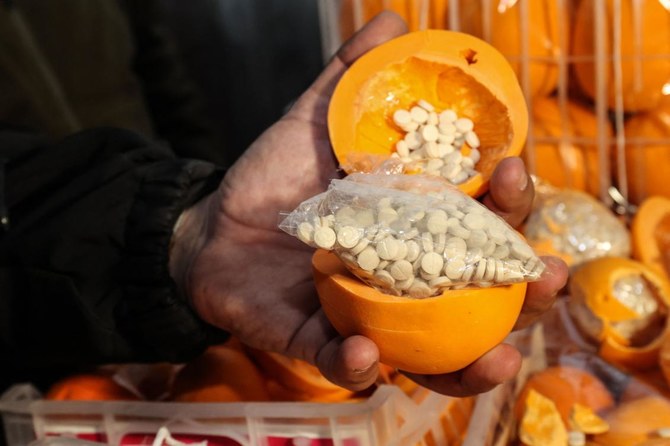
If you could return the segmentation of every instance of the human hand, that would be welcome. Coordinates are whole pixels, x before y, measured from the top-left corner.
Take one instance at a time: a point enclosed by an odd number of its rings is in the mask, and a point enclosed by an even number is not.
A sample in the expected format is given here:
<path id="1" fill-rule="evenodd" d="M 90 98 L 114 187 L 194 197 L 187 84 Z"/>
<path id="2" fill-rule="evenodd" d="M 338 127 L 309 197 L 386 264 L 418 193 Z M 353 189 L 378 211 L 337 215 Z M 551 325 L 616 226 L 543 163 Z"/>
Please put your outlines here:
<path id="1" fill-rule="evenodd" d="M 290 211 L 305 199 L 323 191 L 338 172 L 329 142 L 326 120 L 329 100 L 337 81 L 356 58 L 369 49 L 406 31 L 404 22 L 393 13 L 382 13 L 345 45 L 316 81 L 300 98 L 286 115 L 259 137 L 227 173 L 219 189 L 186 212 L 182 223 L 176 233 L 171 268 L 173 276 L 189 297 L 194 308 L 204 320 L 229 332 L 251 347 L 279 352 L 315 363 L 329 380 L 353 390 L 365 389 L 375 381 L 378 371 L 379 351 L 372 341 L 362 336 L 340 337 L 328 321 L 320 307 L 312 279 L 311 264 L 312 249 L 277 229 L 279 212 Z M 463 370 L 451 374 L 430 376 L 409 375 L 417 382 L 442 393 L 460 395 L 482 392 L 515 375 L 520 365 L 520 354 L 510 346 L 501 344 Z M 501 163 L 491 181 L 491 191 L 484 199 L 484 203 L 511 223 L 518 225 L 529 211 L 534 189 L 520 159 L 507 159 Z M 546 260 L 548 268 L 544 279 L 530 285 L 518 327 L 526 325 L 550 306 L 558 289 L 562 287 L 566 277 L 566 268 L 560 261 Z"/>

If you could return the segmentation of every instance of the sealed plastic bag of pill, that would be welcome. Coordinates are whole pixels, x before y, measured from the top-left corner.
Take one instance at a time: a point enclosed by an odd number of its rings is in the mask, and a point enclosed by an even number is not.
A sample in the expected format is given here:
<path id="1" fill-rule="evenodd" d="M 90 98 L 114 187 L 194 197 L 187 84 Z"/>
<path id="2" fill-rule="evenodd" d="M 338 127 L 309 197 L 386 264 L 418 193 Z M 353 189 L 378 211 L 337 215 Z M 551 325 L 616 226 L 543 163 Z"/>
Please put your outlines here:
<path id="1" fill-rule="evenodd" d="M 279 227 L 310 246 L 335 252 L 351 272 L 370 285 L 387 294 L 420 298 L 440 295 L 444 290 L 470 287 L 485 287 L 537 280 L 544 269 L 544 264 L 518 233 L 501 219 L 478 202 L 439 178 L 417 175 L 354 174 L 343 180 L 333 180 L 327 191 L 306 201 L 283 219 Z"/>

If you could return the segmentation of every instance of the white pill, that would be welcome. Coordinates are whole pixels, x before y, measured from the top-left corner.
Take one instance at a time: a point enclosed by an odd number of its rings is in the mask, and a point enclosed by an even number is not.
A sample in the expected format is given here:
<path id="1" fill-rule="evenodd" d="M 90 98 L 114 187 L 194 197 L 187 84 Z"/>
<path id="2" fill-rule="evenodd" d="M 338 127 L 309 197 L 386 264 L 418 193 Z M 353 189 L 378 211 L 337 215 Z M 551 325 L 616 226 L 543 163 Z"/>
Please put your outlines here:
<path id="1" fill-rule="evenodd" d="M 670 427 L 664 427 L 656 430 L 656 433 L 659 437 L 664 438 L 670 438 Z"/>
<path id="2" fill-rule="evenodd" d="M 340 228 L 337 232 L 337 243 L 344 248 L 350 249 L 356 246 L 362 237 L 363 229 L 351 226 L 345 226 Z"/>
<path id="3" fill-rule="evenodd" d="M 460 238 L 453 237 L 447 240 L 443 254 L 446 259 L 463 259 L 467 252 L 467 246 L 464 240 Z"/>
<path id="4" fill-rule="evenodd" d="M 456 185 L 464 183 L 469 178 L 469 174 L 465 170 L 461 170 L 458 174 L 453 177 L 449 179 L 452 183 Z"/>
<path id="5" fill-rule="evenodd" d="M 419 124 L 413 121 L 410 122 L 410 123 L 402 127 L 401 127 L 403 131 L 408 132 L 412 132 L 418 130 L 419 126 Z"/>
<path id="6" fill-rule="evenodd" d="M 474 264 L 478 262 L 483 258 L 483 253 L 481 249 L 482 248 L 475 248 L 473 249 L 469 249 L 465 257 L 465 260 L 467 264 Z"/>
<path id="7" fill-rule="evenodd" d="M 297 235 L 298 239 L 307 244 L 311 244 L 313 240 L 314 230 L 313 225 L 308 222 L 303 222 L 298 225 L 297 231 Z"/>
<path id="8" fill-rule="evenodd" d="M 387 287 L 393 287 L 395 283 L 395 279 L 392 277 L 390 273 L 385 270 L 381 269 L 375 271 L 374 276 L 377 281 L 378 282 L 386 286 Z"/>
<path id="9" fill-rule="evenodd" d="M 494 241 L 498 245 L 506 244 L 507 238 L 505 234 L 505 230 L 501 226 L 495 225 L 491 225 L 487 230 L 490 239 Z"/>
<path id="10" fill-rule="evenodd" d="M 409 132 L 405 135 L 404 140 L 410 150 L 414 150 L 420 147 L 420 146 L 422 142 L 421 138 L 418 132 L 412 131 L 410 132 Z"/>
<path id="11" fill-rule="evenodd" d="M 425 153 L 429 158 L 436 159 L 441 158 L 440 154 L 440 150 L 438 146 L 438 144 L 433 141 L 430 141 L 425 143 L 422 147 Z"/>
<path id="12" fill-rule="evenodd" d="M 534 252 L 530 246 L 520 241 L 511 243 L 510 249 L 513 256 L 521 260 L 525 260 L 534 256 Z"/>
<path id="13" fill-rule="evenodd" d="M 375 224 L 375 217 L 373 211 L 369 209 L 364 209 L 357 212 L 354 217 L 357 223 L 362 227 L 366 228 Z"/>
<path id="14" fill-rule="evenodd" d="M 448 123 L 440 123 L 437 127 L 439 133 L 443 135 L 451 136 L 452 138 L 452 143 L 455 139 L 455 135 L 457 131 L 457 130 L 454 124 L 450 122 L 446 122 Z"/>
<path id="15" fill-rule="evenodd" d="M 419 233 L 418 229 L 413 227 L 407 231 L 403 232 L 403 233 L 398 235 L 398 239 L 399 238 L 403 240 L 412 240 L 418 238 L 419 234 Z"/>
<path id="16" fill-rule="evenodd" d="M 448 277 L 444 276 L 439 276 L 435 278 L 434 278 L 429 281 L 429 286 L 433 288 L 442 289 L 451 285 L 453 283 L 452 282 Z"/>
<path id="17" fill-rule="evenodd" d="M 417 105 L 422 108 L 428 112 L 433 112 L 435 109 L 433 105 L 427 101 L 423 99 L 421 99 L 417 101 Z"/>
<path id="18" fill-rule="evenodd" d="M 494 279 L 496 271 L 496 259 L 490 258 L 487 261 L 486 271 L 484 275 L 484 281 L 490 282 Z"/>
<path id="19" fill-rule="evenodd" d="M 405 280 L 400 281 L 396 281 L 395 286 L 398 290 L 405 291 L 411 286 L 415 279 L 414 275 L 412 275 L 412 276 Z"/>
<path id="20" fill-rule="evenodd" d="M 376 269 L 380 262 L 380 259 L 373 247 L 367 246 L 357 257 L 357 262 L 360 268 L 367 271 L 372 271 Z"/>
<path id="21" fill-rule="evenodd" d="M 323 227 L 323 226 L 316 229 L 314 233 L 314 242 L 319 248 L 326 249 L 331 249 L 334 245 L 336 241 L 336 234 L 334 230 L 328 227 Z"/>
<path id="22" fill-rule="evenodd" d="M 472 279 L 475 273 L 476 268 L 474 264 L 468 264 L 470 265 L 466 265 L 460 280 L 464 282 L 469 283 Z"/>
<path id="23" fill-rule="evenodd" d="M 378 270 L 387 268 L 387 266 L 389 266 L 391 262 L 386 260 L 380 260 L 380 262 L 378 266 L 377 267 Z"/>
<path id="24" fill-rule="evenodd" d="M 337 210 L 335 214 L 336 220 L 338 220 L 348 218 L 352 218 L 356 215 L 356 211 L 353 207 L 346 206 Z"/>
<path id="25" fill-rule="evenodd" d="M 471 230 L 479 230 L 483 229 L 486 225 L 486 219 L 483 215 L 479 213 L 472 212 L 465 215 L 462 220 L 463 225 L 467 228 Z"/>
<path id="26" fill-rule="evenodd" d="M 335 216 L 331 214 L 332 215 L 321 216 L 319 220 L 319 226 L 323 227 L 327 227 L 331 228 L 334 227 L 335 220 Z"/>
<path id="27" fill-rule="evenodd" d="M 468 131 L 465 135 L 464 140 L 467 145 L 472 148 L 478 148 L 480 145 L 480 141 L 476 133 L 472 131 Z"/>
<path id="28" fill-rule="evenodd" d="M 482 247 L 483 255 L 484 257 L 488 257 L 492 256 L 495 251 L 497 244 L 491 240 L 490 240 Z"/>
<path id="29" fill-rule="evenodd" d="M 469 248 L 482 248 L 488 242 L 488 238 L 485 231 L 481 229 L 472 230 L 467 240 L 467 244 Z"/>
<path id="30" fill-rule="evenodd" d="M 444 167 L 440 171 L 441 175 L 446 179 L 450 180 L 459 174 L 463 170 L 459 163 L 447 162 Z M 447 156 L 445 159 L 449 157 Z"/>
<path id="31" fill-rule="evenodd" d="M 444 160 L 446 164 L 452 163 L 460 166 L 463 157 L 462 153 L 458 150 L 456 150 L 444 156 Z"/>
<path id="32" fill-rule="evenodd" d="M 506 269 L 502 261 L 503 260 L 496 259 L 495 262 L 495 272 L 494 281 L 500 283 L 504 282 L 505 276 L 505 269 Z"/>
<path id="33" fill-rule="evenodd" d="M 438 274 L 442 269 L 444 265 L 444 261 L 441 255 L 434 252 L 429 252 L 424 255 L 421 261 L 421 266 L 422 270 L 429 274 Z"/>
<path id="34" fill-rule="evenodd" d="M 462 240 L 466 240 L 470 237 L 471 231 L 464 227 L 459 223 L 457 224 L 451 225 L 448 230 L 448 233 L 452 235 L 464 239 Z"/>
<path id="35" fill-rule="evenodd" d="M 409 157 L 410 153 L 410 150 L 408 145 L 406 141 L 404 140 L 399 140 L 396 144 L 396 151 L 399 156 L 403 158 Z"/>
<path id="36" fill-rule="evenodd" d="M 437 113 L 433 112 L 429 112 L 428 118 L 426 122 L 426 123 L 430 125 L 437 126 L 439 123 L 439 119 Z"/>
<path id="37" fill-rule="evenodd" d="M 473 169 L 475 164 L 473 160 L 471 158 L 467 157 L 463 157 L 461 161 L 461 166 L 465 171 L 469 171 Z"/>
<path id="38" fill-rule="evenodd" d="M 428 213 L 428 217 L 426 223 L 426 227 L 428 231 L 432 234 L 442 234 L 446 233 L 449 226 L 448 217 L 445 211 L 441 210 L 436 210 Z"/>
<path id="39" fill-rule="evenodd" d="M 443 160 L 438 158 L 439 159 L 430 159 L 426 164 L 426 170 L 429 171 L 435 171 L 439 172 L 439 171 L 444 164 Z"/>
<path id="40" fill-rule="evenodd" d="M 420 133 L 423 140 L 427 142 L 433 142 L 437 140 L 438 136 L 438 131 L 437 127 L 433 125 L 427 124 L 421 128 Z"/>
<path id="41" fill-rule="evenodd" d="M 410 113 L 412 120 L 420 124 L 422 124 L 426 122 L 428 118 L 428 112 L 424 109 L 418 106 L 415 106 L 410 109 Z"/>
<path id="42" fill-rule="evenodd" d="M 362 238 L 358 243 L 356 246 L 351 249 L 351 253 L 354 255 L 359 255 L 361 252 L 367 248 L 370 242 L 367 238 Z"/>
<path id="43" fill-rule="evenodd" d="M 487 265 L 487 261 L 486 259 L 482 259 L 477 262 L 477 267 L 474 274 L 473 279 L 473 280 L 478 281 L 479 281 L 483 280 L 485 273 Z"/>
<path id="44" fill-rule="evenodd" d="M 442 111 L 439 115 L 440 122 L 455 122 L 458 117 L 455 111 L 450 109 L 449 109 Z"/>
<path id="45" fill-rule="evenodd" d="M 395 259 L 398 255 L 400 247 L 401 242 L 397 240 L 392 237 L 387 237 L 380 241 L 376 245 L 376 251 L 378 256 L 382 259 L 387 260 L 391 260 Z"/>
<path id="46" fill-rule="evenodd" d="M 454 143 L 455 139 L 453 134 L 446 134 L 440 133 L 438 136 L 437 142 L 443 144 L 448 145 L 451 149 L 452 150 L 447 150 L 447 154 L 454 150 L 453 146 L 451 145 Z"/>
<path id="47" fill-rule="evenodd" d="M 398 213 L 394 208 L 390 207 L 386 207 L 378 209 L 377 219 L 378 223 L 381 223 L 387 225 L 394 221 L 398 219 Z"/>
<path id="48" fill-rule="evenodd" d="M 430 296 L 432 291 L 426 282 L 420 279 L 415 279 L 411 286 L 409 287 L 408 292 L 409 295 L 414 298 L 425 298 Z"/>
<path id="49" fill-rule="evenodd" d="M 406 258 L 408 250 L 408 248 L 405 242 L 400 240 L 397 240 L 398 252 L 396 256 L 395 256 L 393 260 L 400 260 Z"/>
<path id="50" fill-rule="evenodd" d="M 389 271 L 392 277 L 397 280 L 406 280 L 413 276 L 413 267 L 410 261 L 404 260 L 399 260 L 392 263 L 389 268 Z"/>
<path id="51" fill-rule="evenodd" d="M 414 262 L 419 256 L 421 252 L 421 249 L 419 245 L 416 241 L 412 240 L 408 240 L 405 244 L 407 247 L 407 254 L 405 258 L 410 262 Z"/>
<path id="52" fill-rule="evenodd" d="M 440 276 L 438 275 L 440 274 L 432 274 L 426 273 L 423 269 L 419 269 L 419 276 L 424 280 L 427 282 Z"/>
<path id="53" fill-rule="evenodd" d="M 567 446 L 586 446 L 586 436 L 584 432 L 578 431 L 569 431 L 568 433 Z"/>
<path id="54" fill-rule="evenodd" d="M 455 126 L 457 130 L 463 134 L 465 134 L 468 132 L 472 131 L 474 127 L 474 125 L 473 121 L 467 118 L 458 118 L 454 123 Z"/>
<path id="55" fill-rule="evenodd" d="M 437 145 L 437 149 L 440 158 L 443 158 L 450 153 L 454 151 L 453 145 L 452 147 L 451 144 L 439 143 L 438 141 Z M 444 163 L 443 160 L 442 163 Z"/>
<path id="56" fill-rule="evenodd" d="M 389 227 L 385 226 L 381 225 L 383 226 L 378 227 L 377 231 L 372 241 L 377 242 L 383 240 L 391 234 L 391 231 Z"/>
<path id="57" fill-rule="evenodd" d="M 432 252 L 434 248 L 432 235 L 428 232 L 423 232 L 425 233 L 422 233 L 420 238 L 421 244 L 422 245 L 420 245 L 424 252 Z"/>
<path id="58" fill-rule="evenodd" d="M 493 257 L 497 259 L 504 259 L 508 257 L 510 253 L 510 251 L 507 245 L 498 245 L 492 254 L 492 258 Z"/>
<path id="59" fill-rule="evenodd" d="M 466 265 L 463 259 L 456 258 L 454 259 L 448 259 L 445 267 L 444 268 L 444 272 L 447 277 L 453 281 L 459 280 L 462 276 Z"/>
<path id="60" fill-rule="evenodd" d="M 481 157 L 480 151 L 478 149 L 474 148 L 473 147 L 469 154 L 469 158 L 476 164 L 478 163 Z"/>
<path id="61" fill-rule="evenodd" d="M 395 111 L 393 115 L 393 119 L 394 123 L 400 127 L 402 127 L 407 125 L 412 122 L 412 118 L 410 113 L 406 110 L 400 109 Z"/>
<path id="62" fill-rule="evenodd" d="M 445 233 L 439 233 L 434 236 L 434 252 L 436 252 L 439 254 L 443 254 L 446 246 L 446 243 L 447 237 Z"/>

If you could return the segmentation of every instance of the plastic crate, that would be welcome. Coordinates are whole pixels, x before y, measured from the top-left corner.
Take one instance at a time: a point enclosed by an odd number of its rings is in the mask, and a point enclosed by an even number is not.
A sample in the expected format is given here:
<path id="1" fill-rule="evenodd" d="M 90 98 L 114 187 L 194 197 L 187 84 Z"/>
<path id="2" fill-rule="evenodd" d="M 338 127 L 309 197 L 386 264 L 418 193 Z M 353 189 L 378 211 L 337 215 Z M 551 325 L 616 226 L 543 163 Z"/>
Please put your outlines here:
<path id="1" fill-rule="evenodd" d="M 45 401 L 33 386 L 25 384 L 12 387 L 0 398 L 0 411 L 4 424 L 8 446 L 43 444 L 50 438 L 65 437 L 75 440 L 114 445 L 153 445 L 161 428 L 166 428 L 172 438 L 181 442 L 223 446 L 340 446 L 444 445 L 461 444 L 474 404 L 474 398 L 452 398 L 419 388 L 410 399 L 399 387 L 383 385 L 369 398 L 360 402 L 340 403 L 210 403 Z"/>

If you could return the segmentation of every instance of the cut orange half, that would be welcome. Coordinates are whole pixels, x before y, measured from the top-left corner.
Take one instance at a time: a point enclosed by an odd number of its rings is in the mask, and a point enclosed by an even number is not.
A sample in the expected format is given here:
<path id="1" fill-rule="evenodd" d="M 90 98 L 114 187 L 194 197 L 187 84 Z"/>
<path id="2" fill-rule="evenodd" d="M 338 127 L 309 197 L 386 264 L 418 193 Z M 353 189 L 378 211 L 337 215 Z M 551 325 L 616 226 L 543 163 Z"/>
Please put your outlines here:
<path id="1" fill-rule="evenodd" d="M 499 343 L 510 333 L 519 314 L 525 295 L 527 283 L 477 289 L 450 290 L 437 297 L 418 299 L 386 295 L 365 284 L 350 273 L 336 255 L 319 249 L 313 257 L 313 267 L 316 286 L 324 312 L 337 331 L 344 336 L 363 335 L 375 342 L 380 352 L 381 362 L 408 372 L 427 374 L 437 374 L 455 371 L 469 365 Z"/>
<path id="2" fill-rule="evenodd" d="M 467 34 L 441 30 L 427 30 L 409 33 L 376 47 L 357 60 L 342 77 L 333 93 L 328 112 L 328 123 L 331 142 L 335 154 L 342 167 L 349 172 L 367 156 L 389 157 L 395 150 L 395 144 L 407 133 L 394 124 L 393 114 L 400 109 L 409 110 L 421 100 L 428 102 L 438 111 L 453 110 L 458 116 L 472 120 L 480 143 L 478 149 L 482 155 L 474 167 L 479 173 L 457 186 L 469 196 L 478 196 L 486 191 L 490 177 L 499 161 L 508 156 L 516 156 L 521 152 L 528 131 L 528 114 L 526 104 L 513 69 L 502 54 L 486 42 Z"/>

